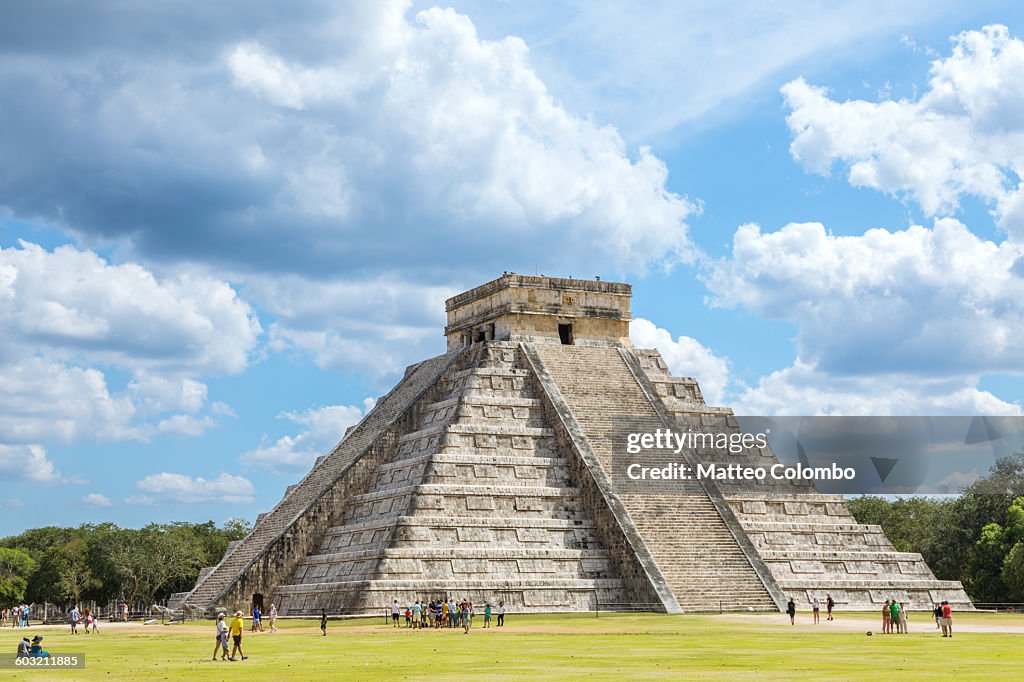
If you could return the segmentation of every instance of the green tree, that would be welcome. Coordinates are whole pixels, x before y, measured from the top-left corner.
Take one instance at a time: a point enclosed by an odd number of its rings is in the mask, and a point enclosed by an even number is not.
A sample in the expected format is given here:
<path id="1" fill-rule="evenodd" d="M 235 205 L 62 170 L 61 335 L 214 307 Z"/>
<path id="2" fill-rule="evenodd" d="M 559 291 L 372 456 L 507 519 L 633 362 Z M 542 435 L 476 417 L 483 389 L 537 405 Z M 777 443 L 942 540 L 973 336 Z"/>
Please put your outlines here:
<path id="1" fill-rule="evenodd" d="M 1024 541 L 1017 541 L 1007 554 L 1003 562 L 1001 573 L 1002 580 L 1007 589 L 1006 595 L 1007 601 L 1024 602 Z"/>
<path id="2" fill-rule="evenodd" d="M 89 546 L 86 540 L 82 538 L 77 538 L 65 546 L 52 550 L 58 580 L 56 586 L 62 596 L 62 601 L 69 601 L 78 605 L 82 599 L 83 593 L 90 589 L 100 586 L 100 581 L 93 575 L 89 565 Z"/>
<path id="3" fill-rule="evenodd" d="M 0 548 L 0 607 L 15 605 L 25 599 L 29 580 L 37 568 L 37 563 L 26 553 L 17 549 Z"/>

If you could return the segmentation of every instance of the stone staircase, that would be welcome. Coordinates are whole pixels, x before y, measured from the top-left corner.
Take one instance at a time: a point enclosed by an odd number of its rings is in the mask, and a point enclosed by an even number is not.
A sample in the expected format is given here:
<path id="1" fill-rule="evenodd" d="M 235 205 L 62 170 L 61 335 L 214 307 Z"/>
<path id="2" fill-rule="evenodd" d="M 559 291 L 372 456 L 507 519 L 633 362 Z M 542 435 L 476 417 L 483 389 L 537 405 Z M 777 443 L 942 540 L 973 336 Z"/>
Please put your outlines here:
<path id="1" fill-rule="evenodd" d="M 252 531 L 242 540 L 230 548 L 221 562 L 210 570 L 202 572 L 196 586 L 180 602 L 193 608 L 207 611 L 222 602 L 246 605 L 249 598 L 243 594 L 227 595 L 258 560 L 265 557 L 272 546 L 283 541 L 287 544 L 273 560 L 276 570 L 285 574 L 290 573 L 299 559 L 305 543 L 318 540 L 322 530 L 303 526 L 304 535 L 296 542 L 285 536 L 296 529 L 296 523 L 335 486 L 337 482 L 437 379 L 459 357 L 458 352 L 431 359 L 410 367 L 402 381 L 378 402 L 374 409 L 356 425 L 330 454 L 320 458 L 312 469 L 298 484 L 291 486 L 281 501 L 269 512 L 260 516 Z M 326 526 L 327 519 L 318 518 L 319 524 Z M 261 588 L 257 581 L 254 591 Z"/>
<path id="2" fill-rule="evenodd" d="M 682 608 L 689 611 L 750 610 L 778 610 L 775 603 L 715 505 L 697 481 L 679 481 L 671 491 L 619 492 L 619 498 L 636 526 Z M 614 429 L 628 419 L 646 420 L 647 424 L 660 424 L 659 416 L 637 382 L 617 348 L 537 344 L 533 347 L 552 377 L 605 471 L 614 472 L 613 443 Z"/>
<path id="3" fill-rule="evenodd" d="M 612 603 L 625 601 L 622 583 L 582 505 L 565 458 L 560 455 L 552 429 L 548 427 L 528 369 L 521 368 L 516 344 L 493 342 L 473 349 L 473 357 L 444 374 L 437 382 L 437 399 L 425 405 L 409 431 L 397 437 L 390 456 L 371 471 L 369 490 L 349 499 L 341 521 L 327 530 L 317 548 L 301 560 L 290 579 L 273 593 L 282 615 L 329 612 L 380 612 L 396 598 L 403 604 L 447 595 L 480 603 L 502 601 L 515 612 L 591 609 L 597 601 Z"/>
<path id="4" fill-rule="evenodd" d="M 747 484 L 719 484 L 738 521 L 781 589 L 802 608 L 816 598 L 823 604 L 829 593 L 841 609 L 877 610 L 889 598 L 906 602 L 916 609 L 928 608 L 942 600 L 949 600 L 957 609 L 973 608 L 959 581 L 937 581 L 920 554 L 895 551 L 879 526 L 858 524 L 841 495 L 822 495 L 810 483 L 799 481 L 774 481 L 769 479 L 754 486 Z M 638 350 L 633 352 L 659 397 L 682 430 L 734 433 L 740 429 L 731 409 L 707 406 L 694 379 L 673 376 L 656 350 Z M 738 454 L 699 448 L 692 453 L 698 461 L 769 467 L 779 461 L 770 448 L 749 448 Z"/>

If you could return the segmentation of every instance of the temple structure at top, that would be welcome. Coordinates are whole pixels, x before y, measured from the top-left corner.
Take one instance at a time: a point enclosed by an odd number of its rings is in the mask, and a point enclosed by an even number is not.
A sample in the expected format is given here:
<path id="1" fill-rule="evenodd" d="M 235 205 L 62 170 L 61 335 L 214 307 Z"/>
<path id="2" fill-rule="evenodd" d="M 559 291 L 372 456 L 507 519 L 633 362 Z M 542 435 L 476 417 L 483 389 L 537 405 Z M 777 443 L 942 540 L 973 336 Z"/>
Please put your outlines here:
<path id="1" fill-rule="evenodd" d="M 199 614 L 275 603 L 281 615 L 378 614 L 395 599 L 404 604 L 441 597 L 467 598 L 476 604 L 503 602 L 510 611 L 580 611 L 624 605 L 657 611 L 780 610 L 791 597 L 802 605 L 830 594 L 841 609 L 878 609 L 886 599 L 897 599 L 920 611 L 943 599 L 969 609 L 970 601 L 959 582 L 937 580 L 919 554 L 896 551 L 878 526 L 857 523 L 841 496 L 820 494 L 804 482 L 784 481 L 746 488 L 712 480 L 683 480 L 645 490 L 616 477 L 617 437 L 621 429 L 738 432 L 731 409 L 706 404 L 696 379 L 672 376 L 658 350 L 634 348 L 629 340 L 631 286 L 621 283 L 507 274 L 447 300 L 446 353 L 410 366 L 396 386 L 292 487 L 216 565 L 203 571 L 193 589 L 174 598 L 181 610 Z M 697 447 L 672 454 L 672 463 L 691 466 L 719 461 L 767 468 L 778 461 L 769 447 L 751 447 L 740 453 Z"/>
<path id="2" fill-rule="evenodd" d="M 631 346 L 629 334 L 631 285 L 622 283 L 522 275 L 511 273 L 446 300 L 448 321 L 445 331 L 449 351 L 484 341 L 545 342 L 559 342 L 566 345 Z"/>

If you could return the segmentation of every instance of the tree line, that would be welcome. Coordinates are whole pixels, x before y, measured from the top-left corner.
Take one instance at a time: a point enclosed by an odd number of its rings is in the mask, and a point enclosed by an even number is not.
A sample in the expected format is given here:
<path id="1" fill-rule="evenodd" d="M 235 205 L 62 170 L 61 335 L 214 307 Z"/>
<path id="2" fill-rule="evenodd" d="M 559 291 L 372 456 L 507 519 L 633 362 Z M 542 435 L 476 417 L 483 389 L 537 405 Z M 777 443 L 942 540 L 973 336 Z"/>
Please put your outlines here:
<path id="1" fill-rule="evenodd" d="M 1024 602 L 1024 451 L 995 461 L 986 476 L 963 489 L 960 495 L 948 498 L 930 497 L 911 497 L 892 500 L 869 496 L 849 500 L 850 509 L 858 522 L 880 525 L 897 551 L 920 552 L 938 579 L 961 581 L 972 600 L 979 603 Z"/>
<path id="2" fill-rule="evenodd" d="M 130 603 L 158 603 L 173 593 L 192 589 L 201 568 L 215 565 L 223 557 L 229 542 L 242 539 L 252 527 L 245 520 L 231 519 L 219 527 L 214 522 L 153 524 L 136 529 L 119 527 L 113 523 L 87 524 L 71 528 L 51 526 L 28 530 L 20 534 L 0 539 L 0 608 L 21 602 L 63 604 L 80 603 L 84 600 L 106 603 L 112 600 L 125 600 Z"/>
<path id="3" fill-rule="evenodd" d="M 100 603 L 123 599 L 131 602 L 157 603 L 173 593 L 192 589 L 201 568 L 219 563 L 229 542 L 243 538 L 252 527 L 244 520 L 232 519 L 218 527 L 214 522 L 153 524 L 137 529 L 121 528 L 112 523 L 84 524 L 75 528 L 43 527 L 0 539 L 0 608 L 20 602 L 66 604 L 88 600 Z M 911 497 L 892 500 L 867 496 L 848 501 L 857 522 L 880 525 L 897 551 L 920 552 L 938 579 L 959 580 L 975 602 L 1024 602 L 1024 451 L 996 461 L 986 476 L 965 488 L 960 495 L 952 498 Z"/>

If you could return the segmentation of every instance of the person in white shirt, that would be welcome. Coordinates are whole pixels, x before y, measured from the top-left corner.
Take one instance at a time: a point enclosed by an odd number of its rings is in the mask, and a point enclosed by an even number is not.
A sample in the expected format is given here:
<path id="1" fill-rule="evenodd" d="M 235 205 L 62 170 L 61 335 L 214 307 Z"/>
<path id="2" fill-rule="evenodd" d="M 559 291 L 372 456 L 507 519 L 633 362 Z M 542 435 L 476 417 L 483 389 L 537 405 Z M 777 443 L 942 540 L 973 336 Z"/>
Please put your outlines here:
<path id="1" fill-rule="evenodd" d="M 216 641 L 212 660 L 217 660 L 217 654 L 218 648 L 221 649 L 221 660 L 227 660 L 229 651 L 228 642 L 228 626 L 225 622 L 225 613 L 219 613 L 216 625 Z"/>

